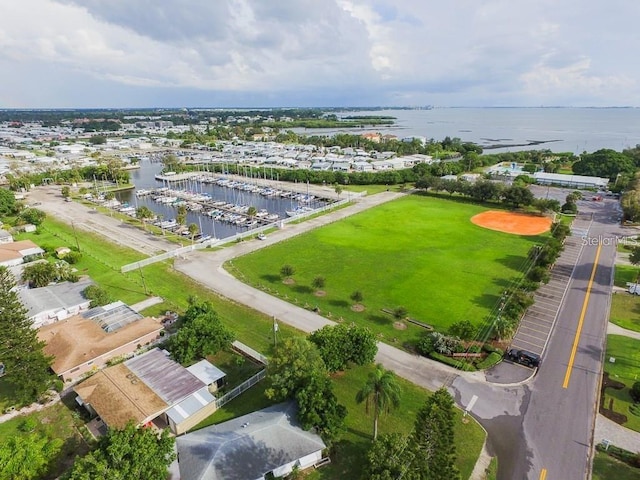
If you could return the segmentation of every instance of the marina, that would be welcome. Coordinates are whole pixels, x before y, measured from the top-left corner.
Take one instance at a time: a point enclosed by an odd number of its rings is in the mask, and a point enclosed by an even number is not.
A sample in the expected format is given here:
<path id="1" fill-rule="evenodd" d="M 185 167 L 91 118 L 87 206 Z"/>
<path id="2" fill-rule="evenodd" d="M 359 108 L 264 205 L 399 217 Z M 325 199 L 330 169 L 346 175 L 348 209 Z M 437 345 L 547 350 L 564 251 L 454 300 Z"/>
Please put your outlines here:
<path id="1" fill-rule="evenodd" d="M 294 185 L 291 190 L 275 186 L 265 179 L 235 177 L 207 172 L 161 173 L 162 164 L 155 162 L 143 162 L 140 169 L 132 173 L 132 181 L 136 186 L 135 190 L 118 192 L 116 199 L 108 203 L 103 201 L 103 205 L 133 217 L 140 206 L 147 206 L 156 216 L 148 222 L 164 230 L 190 238 L 188 224 L 198 225 L 198 231 L 193 240 L 213 239 L 223 239 L 234 235 L 240 231 L 255 229 L 271 224 L 277 225 L 278 221 L 288 217 L 310 212 L 331 202 L 331 199 L 312 194 L 307 184 Z M 185 212 L 185 220 L 181 225 L 178 221 L 180 211 Z"/>

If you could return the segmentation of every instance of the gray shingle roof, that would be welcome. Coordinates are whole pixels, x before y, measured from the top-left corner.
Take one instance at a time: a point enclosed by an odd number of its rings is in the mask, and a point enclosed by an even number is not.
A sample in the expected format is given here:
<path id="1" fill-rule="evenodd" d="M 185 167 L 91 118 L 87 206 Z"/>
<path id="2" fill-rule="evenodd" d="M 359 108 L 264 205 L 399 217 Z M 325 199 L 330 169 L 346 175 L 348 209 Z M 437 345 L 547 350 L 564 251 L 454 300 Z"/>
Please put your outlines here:
<path id="1" fill-rule="evenodd" d="M 326 448 L 325 444 L 318 435 L 302 430 L 295 419 L 296 409 L 294 402 L 290 402 L 277 405 L 216 425 L 176 438 L 182 480 L 250 480 L 257 479 L 279 467 Z"/>

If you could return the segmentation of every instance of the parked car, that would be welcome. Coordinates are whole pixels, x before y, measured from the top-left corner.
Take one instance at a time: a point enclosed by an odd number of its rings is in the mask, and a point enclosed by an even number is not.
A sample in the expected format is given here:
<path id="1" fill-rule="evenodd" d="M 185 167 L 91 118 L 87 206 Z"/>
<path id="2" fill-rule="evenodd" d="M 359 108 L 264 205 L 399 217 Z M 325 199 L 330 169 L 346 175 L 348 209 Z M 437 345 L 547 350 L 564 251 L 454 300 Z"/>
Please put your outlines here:
<path id="1" fill-rule="evenodd" d="M 525 350 L 513 349 L 509 349 L 506 354 L 506 357 L 510 360 L 517 363 L 527 366 L 531 368 L 535 368 L 539 367 L 541 363 L 541 359 L 540 355 Z"/>

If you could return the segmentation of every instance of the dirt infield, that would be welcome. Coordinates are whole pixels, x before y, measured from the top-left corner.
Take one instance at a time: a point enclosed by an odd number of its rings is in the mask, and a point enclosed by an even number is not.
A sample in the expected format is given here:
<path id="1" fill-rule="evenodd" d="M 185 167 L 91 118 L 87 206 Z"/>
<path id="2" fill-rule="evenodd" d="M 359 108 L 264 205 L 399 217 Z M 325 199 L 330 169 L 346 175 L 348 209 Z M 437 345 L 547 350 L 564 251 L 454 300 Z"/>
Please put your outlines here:
<path id="1" fill-rule="evenodd" d="M 502 232 L 520 235 L 537 235 L 549 231 L 552 222 L 550 218 L 502 211 L 487 211 L 472 217 L 471 222 L 481 227 Z"/>

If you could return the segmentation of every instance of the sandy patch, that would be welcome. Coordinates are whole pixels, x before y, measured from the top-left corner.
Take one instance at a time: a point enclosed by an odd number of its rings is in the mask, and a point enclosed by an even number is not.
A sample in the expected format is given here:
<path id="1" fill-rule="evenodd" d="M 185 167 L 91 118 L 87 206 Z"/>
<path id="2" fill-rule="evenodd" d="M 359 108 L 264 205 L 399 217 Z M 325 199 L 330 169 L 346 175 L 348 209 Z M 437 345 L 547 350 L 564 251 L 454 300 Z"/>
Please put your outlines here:
<path id="1" fill-rule="evenodd" d="M 481 227 L 502 232 L 520 235 L 538 235 L 549 231 L 552 223 L 551 219 L 547 217 L 522 214 L 504 211 L 487 211 L 472 217 L 471 222 Z"/>
<path id="2" fill-rule="evenodd" d="M 319 291 L 315 291 L 314 294 L 317 297 L 324 297 L 326 294 L 326 292 L 321 290 L 317 290 Z"/>
<path id="3" fill-rule="evenodd" d="M 287 278 L 283 280 L 283 283 L 287 285 L 290 285 L 295 283 L 295 280 L 292 278 Z"/>
<path id="4" fill-rule="evenodd" d="M 394 328 L 400 330 L 405 330 L 407 329 L 407 325 L 405 323 L 398 321 L 397 321 L 393 323 Z"/>
<path id="5" fill-rule="evenodd" d="M 355 304 L 351 306 L 351 310 L 355 312 L 363 312 L 365 309 L 364 305 L 360 304 Z"/>

